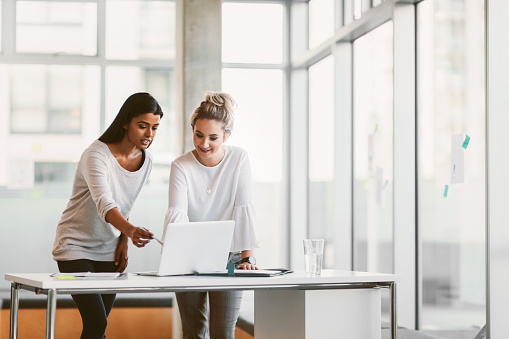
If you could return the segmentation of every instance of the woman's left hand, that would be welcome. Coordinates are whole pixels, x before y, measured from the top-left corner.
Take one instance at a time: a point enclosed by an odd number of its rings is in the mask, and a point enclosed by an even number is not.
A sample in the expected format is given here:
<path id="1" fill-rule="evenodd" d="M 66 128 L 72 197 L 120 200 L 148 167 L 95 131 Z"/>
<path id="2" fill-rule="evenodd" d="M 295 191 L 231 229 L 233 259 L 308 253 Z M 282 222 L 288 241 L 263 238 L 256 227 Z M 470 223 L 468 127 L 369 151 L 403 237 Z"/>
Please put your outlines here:
<path id="1" fill-rule="evenodd" d="M 258 270 L 259 268 L 255 265 L 253 265 L 249 263 L 242 263 L 236 266 L 237 269 L 252 270 Z"/>
<path id="2" fill-rule="evenodd" d="M 120 272 L 120 273 L 124 272 L 128 264 L 128 246 L 127 237 L 125 237 L 122 233 L 122 239 L 120 239 L 115 252 L 115 266 L 117 267 L 117 271 L 115 272 Z"/>

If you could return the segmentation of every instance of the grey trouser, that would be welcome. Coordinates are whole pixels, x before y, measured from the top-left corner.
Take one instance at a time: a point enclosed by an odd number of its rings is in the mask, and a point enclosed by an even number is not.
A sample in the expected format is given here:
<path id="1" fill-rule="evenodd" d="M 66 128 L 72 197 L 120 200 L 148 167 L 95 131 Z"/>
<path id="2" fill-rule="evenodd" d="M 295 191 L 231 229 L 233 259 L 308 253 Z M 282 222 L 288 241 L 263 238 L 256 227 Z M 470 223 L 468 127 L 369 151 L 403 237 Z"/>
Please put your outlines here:
<path id="1" fill-rule="evenodd" d="M 242 296 L 242 291 L 210 291 L 206 292 L 175 292 L 182 321 L 183 335 L 184 339 L 209 339 L 234 339 L 235 328 L 240 309 Z M 241 259 L 240 253 L 230 253 L 229 262 L 235 262 Z"/>

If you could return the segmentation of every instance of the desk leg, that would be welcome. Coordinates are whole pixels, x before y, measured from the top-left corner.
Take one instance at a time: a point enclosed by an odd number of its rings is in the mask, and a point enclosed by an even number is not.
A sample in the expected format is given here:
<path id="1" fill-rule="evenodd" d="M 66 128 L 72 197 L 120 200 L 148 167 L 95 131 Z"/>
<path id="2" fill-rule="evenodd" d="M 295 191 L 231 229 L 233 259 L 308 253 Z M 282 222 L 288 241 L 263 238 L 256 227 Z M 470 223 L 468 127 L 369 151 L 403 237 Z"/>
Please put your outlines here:
<path id="1" fill-rule="evenodd" d="M 17 339 L 18 335 L 18 322 L 19 300 L 19 291 L 20 287 L 18 283 L 11 283 L 11 295 L 10 318 L 10 333 L 9 338 L 12 339 Z"/>
<path id="2" fill-rule="evenodd" d="M 171 294 L 173 295 L 172 320 L 172 329 L 173 339 L 183 339 L 183 335 L 182 324 L 178 305 L 177 300 L 175 294 Z"/>
<path id="3" fill-rule="evenodd" d="M 393 339 L 397 339 L 397 323 L 396 302 L 396 283 L 392 282 L 390 285 L 391 308 L 391 325 L 392 337 Z"/>
<path id="4" fill-rule="evenodd" d="M 47 298 L 47 302 L 46 325 L 46 339 L 54 339 L 55 337 L 55 326 L 56 304 L 57 294 L 55 289 L 50 289 L 51 290 L 48 290 Z"/>

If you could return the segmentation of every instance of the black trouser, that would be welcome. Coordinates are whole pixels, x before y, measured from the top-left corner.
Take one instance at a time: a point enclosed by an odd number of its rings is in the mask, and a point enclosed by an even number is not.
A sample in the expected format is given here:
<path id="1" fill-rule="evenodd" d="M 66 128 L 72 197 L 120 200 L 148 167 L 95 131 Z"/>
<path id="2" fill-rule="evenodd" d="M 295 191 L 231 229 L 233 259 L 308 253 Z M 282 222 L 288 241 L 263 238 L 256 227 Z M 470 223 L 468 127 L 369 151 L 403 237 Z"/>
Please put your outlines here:
<path id="1" fill-rule="evenodd" d="M 107 318 L 113 306 L 116 294 L 82 294 L 80 295 L 72 295 L 81 315 L 83 327 L 80 339 L 101 339 L 105 338 L 105 333 L 107 325 Z M 114 262 L 107 262 L 95 261 L 85 259 L 66 261 L 57 261 L 60 273 L 89 272 L 116 272 L 116 267 Z"/>

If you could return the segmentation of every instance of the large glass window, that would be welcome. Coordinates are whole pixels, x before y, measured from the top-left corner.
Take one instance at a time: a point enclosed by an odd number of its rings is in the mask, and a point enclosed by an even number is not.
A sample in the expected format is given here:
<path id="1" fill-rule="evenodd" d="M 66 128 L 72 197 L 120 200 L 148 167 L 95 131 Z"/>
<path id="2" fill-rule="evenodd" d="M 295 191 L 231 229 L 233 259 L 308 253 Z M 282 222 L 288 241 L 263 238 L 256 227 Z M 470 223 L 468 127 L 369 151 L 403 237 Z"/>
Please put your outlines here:
<path id="1" fill-rule="evenodd" d="M 92 81 L 99 82 L 99 76 L 98 67 L 94 66 L 30 65 L 12 65 L 11 70 L 11 133 L 43 133 L 66 134 L 81 134 L 84 96 L 85 92 L 90 93 L 90 88 L 86 88 Z"/>
<path id="2" fill-rule="evenodd" d="M 97 3 L 34 1 L 16 1 L 16 51 L 20 53 L 66 54 L 83 55 L 97 55 Z"/>
<path id="3" fill-rule="evenodd" d="M 335 225 L 334 218 L 335 199 L 334 190 L 334 71 L 333 58 L 330 56 L 309 68 L 309 74 L 309 193 L 309 238 L 325 238 L 324 257 L 323 268 L 333 268 L 334 263 L 333 232 L 334 228 L 340 225 Z"/>
<path id="4" fill-rule="evenodd" d="M 279 70 L 237 69 L 223 69 L 223 90 L 233 96 L 238 106 L 236 113 L 234 129 L 228 143 L 244 147 L 248 151 L 253 174 L 255 207 L 257 211 L 257 218 L 258 230 L 261 243 L 261 248 L 257 250 L 257 256 L 264 265 L 283 265 L 283 195 L 283 148 L 282 127 L 283 117 L 282 113 L 283 91 L 283 72 Z"/>
<path id="5" fill-rule="evenodd" d="M 252 169 L 254 185 L 253 197 L 257 214 L 257 224 L 261 247 L 255 251 L 257 260 L 265 266 L 284 267 L 284 216 L 285 210 L 283 190 L 284 181 L 283 170 L 283 93 L 284 74 L 282 64 L 283 46 L 283 8 L 282 4 L 223 3 L 223 61 L 234 63 L 250 63 L 249 68 L 223 68 L 222 77 L 222 90 L 232 95 L 236 101 L 238 106 L 236 113 L 234 129 L 228 143 L 245 148 L 248 152 Z M 265 68 L 267 63 L 280 65 L 279 69 Z M 260 16 L 264 18 L 264 25 L 259 25 Z"/>
<path id="6" fill-rule="evenodd" d="M 382 272 L 389 273 L 393 272 L 393 85 L 393 23 L 388 22 L 354 42 L 354 149 L 353 216 L 354 230 L 354 269 L 359 271 Z"/>
<path id="7" fill-rule="evenodd" d="M 480 328 L 486 323 L 485 302 L 485 240 L 486 218 L 485 128 L 484 15 L 484 0 L 455 1 L 451 0 L 428 0 L 418 4 L 418 192 L 418 224 L 420 236 L 422 275 L 422 303 L 421 328 L 427 330 L 443 330 Z"/>
<path id="8" fill-rule="evenodd" d="M 335 0 L 311 0 L 309 3 L 309 49 L 315 48 L 329 38 L 333 36 L 335 24 L 334 22 L 335 4 Z"/>
<path id="9" fill-rule="evenodd" d="M 223 62 L 245 63 L 269 63 L 280 64 L 283 60 L 283 7 L 281 4 L 229 3 L 223 3 L 222 36 L 222 58 Z"/>
<path id="10" fill-rule="evenodd" d="M 129 60 L 140 59 L 174 59 L 175 55 L 175 19 L 175 2 L 165 1 L 156 1 L 108 0 L 106 3 L 106 57 L 109 59 L 125 59 Z"/>
<path id="11" fill-rule="evenodd" d="M 18 260 L 0 261 L 0 272 L 29 271 L 53 272 L 57 269 L 51 257 L 51 252 L 56 226 L 71 193 L 75 169 L 83 150 L 109 126 L 127 97 L 136 92 L 149 92 L 158 100 L 165 113 L 156 138 L 149 150 L 154 160 L 154 166 L 147 185 L 143 189 L 130 216 L 131 223 L 144 225 L 157 234 L 161 234 L 167 203 L 168 177 L 169 164 L 175 156 L 175 121 L 173 103 L 173 60 L 175 53 L 175 1 L 133 1 L 107 0 L 104 6 L 95 0 L 49 1 L 21 0 L 0 8 L 4 10 L 3 17 L 12 17 L 15 29 L 4 31 L 1 36 L 6 37 L 0 57 L 0 137 L 5 150 L 0 157 L 0 213 L 11 238 L 27 240 L 13 243 L 9 238 L 0 239 L 0 248 L 6 253 L 42 253 L 35 268 L 34 262 L 22 256 Z M 149 246 L 143 251 L 131 251 L 129 270 L 156 269 L 150 265 L 159 254 L 160 247 Z M 8 289 L 9 284 L 0 282 L 0 293 Z M 104 41 L 104 50 L 98 48 Z"/>

